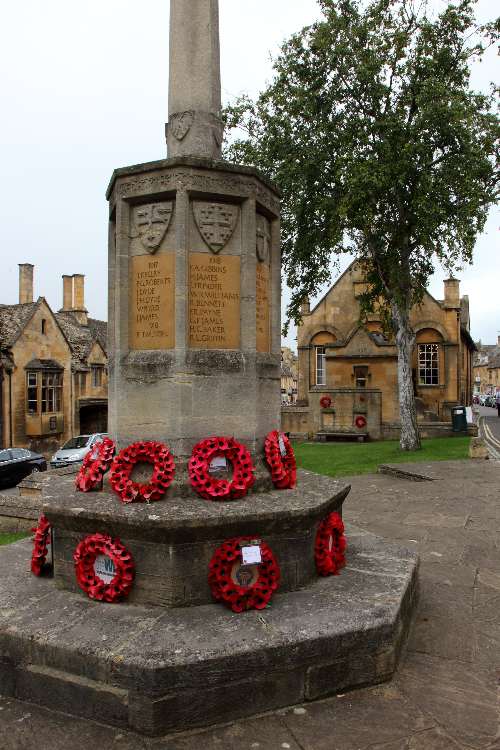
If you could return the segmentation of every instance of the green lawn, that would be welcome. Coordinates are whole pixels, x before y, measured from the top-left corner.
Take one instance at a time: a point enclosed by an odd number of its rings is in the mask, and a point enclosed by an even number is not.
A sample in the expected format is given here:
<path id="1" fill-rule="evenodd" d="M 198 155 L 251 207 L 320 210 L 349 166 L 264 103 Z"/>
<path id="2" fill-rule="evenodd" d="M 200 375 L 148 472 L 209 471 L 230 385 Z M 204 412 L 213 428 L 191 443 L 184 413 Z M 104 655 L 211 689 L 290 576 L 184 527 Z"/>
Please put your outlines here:
<path id="1" fill-rule="evenodd" d="M 294 448 L 297 461 L 299 467 L 321 474 L 331 476 L 342 476 L 369 473 L 375 473 L 380 464 L 391 463 L 422 462 L 446 460 L 456 460 L 468 458 L 470 438 L 466 437 L 423 439 L 421 451 L 415 452 L 404 452 L 400 450 L 398 441 L 381 441 L 370 443 L 330 443 L 294 442 Z"/>
<path id="2" fill-rule="evenodd" d="M 0 545 L 6 545 L 27 537 L 31 535 L 25 532 L 19 533 L 0 533 Z"/>

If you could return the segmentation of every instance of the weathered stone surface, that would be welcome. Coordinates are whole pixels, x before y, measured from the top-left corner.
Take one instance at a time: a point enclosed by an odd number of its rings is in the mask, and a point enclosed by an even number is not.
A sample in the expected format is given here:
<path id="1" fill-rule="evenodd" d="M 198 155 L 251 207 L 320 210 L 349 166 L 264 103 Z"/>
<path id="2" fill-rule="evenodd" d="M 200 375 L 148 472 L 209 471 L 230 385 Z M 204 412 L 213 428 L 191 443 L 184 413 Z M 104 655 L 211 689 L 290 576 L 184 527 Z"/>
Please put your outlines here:
<path id="1" fill-rule="evenodd" d="M 171 0 L 170 9 L 169 103 L 169 122 L 166 129 L 169 156 L 190 155 L 220 159 L 223 129 L 221 118 L 220 46 L 219 41 L 219 0 L 191 0 L 188 5 L 182 0 Z"/>
<path id="2" fill-rule="evenodd" d="M 208 566 L 218 546 L 231 537 L 250 536 L 264 539 L 271 548 L 280 566 L 282 592 L 303 588 L 315 580 L 314 545 L 319 522 L 333 511 L 342 513 L 342 505 L 349 491 L 349 486 L 328 478 L 300 471 L 298 485 L 294 490 L 253 493 L 238 501 L 224 502 L 209 502 L 197 496 L 178 497 L 170 490 L 164 500 L 150 504 L 122 504 L 113 492 L 82 493 L 75 490 L 73 479 L 61 478 L 54 481 L 44 499 L 43 510 L 55 530 L 54 556 L 56 586 L 79 591 L 74 574 L 73 554 L 79 542 L 87 535 L 99 532 L 118 537 L 131 553 L 136 564 L 136 576 L 133 589 L 129 598 L 129 603 L 165 607 L 176 607 L 209 603 L 212 599 L 207 578 Z"/>
<path id="3" fill-rule="evenodd" d="M 261 454 L 266 434 L 280 425 L 280 266 L 279 199 L 278 190 L 252 169 L 238 169 L 224 163 L 190 157 L 173 159 L 115 171 L 108 195 L 111 202 L 109 260 L 109 356 L 110 387 L 109 430 L 121 448 L 137 439 L 166 441 L 178 459 L 181 470 L 177 479 L 185 484 L 185 465 L 195 443 L 212 435 L 232 435 L 247 446 L 256 460 Z M 142 295 L 140 310 L 131 310 L 138 295 L 131 292 L 131 268 L 139 262 L 160 265 L 175 256 L 175 265 L 167 279 L 175 279 L 175 330 L 162 323 L 162 304 L 167 304 L 169 294 Z M 257 354 L 257 217 L 263 217 L 268 225 L 268 257 L 269 285 L 265 311 L 269 319 L 268 354 Z M 157 248 L 143 248 L 134 220 L 136 204 L 149 210 L 153 218 L 155 205 L 173 205 L 173 213 Z M 149 285 L 147 292 L 155 293 L 156 277 L 137 278 L 137 283 Z M 133 331 L 150 336 L 152 344 L 149 350 Z M 166 192 L 171 200 L 158 202 L 158 196 Z M 226 274 L 209 273 L 219 266 Z M 151 227 L 151 236 L 157 238 L 155 222 Z M 204 13 L 211 2 L 203 1 Z"/>
<path id="4" fill-rule="evenodd" d="M 218 604 L 170 610 L 122 605 L 103 605 L 71 593 L 56 590 L 51 579 L 36 579 L 28 574 L 29 544 L 24 541 L 0 550 L 2 569 L 7 572 L 0 580 L 0 649 L 8 692 L 37 703 L 84 716 L 100 716 L 100 720 L 152 734 L 230 720 L 335 692 L 340 689 L 387 679 L 393 671 L 416 600 L 417 565 L 415 555 L 355 529 L 347 529 L 350 542 L 347 566 L 340 576 L 320 580 L 300 591 L 275 595 L 271 608 L 238 616 Z M 348 670 L 329 671 L 333 661 L 344 665 L 349 661 L 354 668 L 352 682 Z"/>
<path id="5" fill-rule="evenodd" d="M 499 712 L 495 694 L 500 667 L 500 630 L 496 599 L 500 590 L 500 572 L 491 567 L 477 567 L 475 562 L 450 562 L 446 553 L 446 528 L 440 542 L 429 541 L 434 512 L 469 515 L 459 542 L 457 529 L 453 547 L 464 549 L 468 539 L 473 537 L 475 546 L 490 545 L 490 535 L 498 535 L 500 516 L 498 508 L 498 464 L 491 462 L 454 461 L 436 464 L 436 482 L 419 484 L 382 475 L 363 475 L 346 480 L 353 484 L 346 510 L 347 519 L 416 550 L 429 558 L 421 564 L 421 609 L 427 611 L 426 617 L 439 619 L 444 631 L 439 642 L 445 644 L 446 632 L 457 633 L 467 612 L 473 627 L 472 663 L 449 651 L 447 659 L 434 654 L 417 654 L 418 660 L 408 659 L 412 689 L 400 691 L 398 676 L 388 690 L 377 688 L 364 689 L 321 700 L 312 722 L 309 718 L 311 703 L 253 720 L 240 720 L 225 727 L 155 740 L 42 709 L 13 699 L 0 700 L 0 724 L 2 750 L 38 750 L 47 746 L 57 750 L 79 750 L 83 744 L 129 750 L 199 750 L 279 750 L 285 743 L 293 750 L 307 747 L 316 750 L 322 741 L 331 750 L 419 750 L 500 750 L 499 740 L 493 738 Z M 0 552 L 2 575 L 12 580 L 12 597 L 3 588 L 0 610 L 19 607 L 27 619 L 40 609 L 41 622 L 47 615 L 52 595 L 39 596 L 39 582 L 34 581 L 20 603 L 12 575 Z M 88 643 L 100 644 L 100 653 L 107 655 L 106 644 L 113 629 L 108 615 L 103 623 L 102 608 L 96 605 L 91 620 L 86 620 L 87 638 L 82 647 L 88 650 Z M 55 619 L 51 627 L 56 642 L 60 628 L 76 625 L 82 618 L 82 613 L 67 601 L 64 626 Z M 418 508 L 423 525 L 406 526 L 404 520 Z M 295 737 L 284 722 L 290 712 L 294 718 L 293 730 L 302 729 Z M 408 710 L 412 717 L 426 716 L 426 729 L 419 722 L 407 721 Z M 433 651 L 432 640 L 437 636 L 435 627 L 428 634 L 427 652 Z M 397 674 L 404 678 L 407 672 L 404 657 Z M 468 728 L 467 736 L 455 733 L 455 725 Z M 29 642 L 20 641 L 22 653 L 29 653 Z M 154 617 L 143 626 L 144 630 L 154 627 Z M 443 622 L 439 593 L 447 613 Z M 375 712 L 377 717 L 367 728 L 368 716 Z M 116 621 L 125 610 L 115 607 Z M 334 580 L 337 587 L 343 582 L 344 574 Z M 374 577 L 373 569 L 367 568 L 366 577 Z M 89 602 L 71 597 L 87 608 Z M 411 658 L 413 645 L 410 640 L 407 652 Z M 472 598 L 475 607 L 468 607 Z"/>
<path id="6" fill-rule="evenodd" d="M 483 439 L 478 437 L 473 437 L 470 442 L 469 449 L 469 457 L 472 459 L 480 459 L 485 460 L 489 458 L 489 452 L 487 447 Z"/>

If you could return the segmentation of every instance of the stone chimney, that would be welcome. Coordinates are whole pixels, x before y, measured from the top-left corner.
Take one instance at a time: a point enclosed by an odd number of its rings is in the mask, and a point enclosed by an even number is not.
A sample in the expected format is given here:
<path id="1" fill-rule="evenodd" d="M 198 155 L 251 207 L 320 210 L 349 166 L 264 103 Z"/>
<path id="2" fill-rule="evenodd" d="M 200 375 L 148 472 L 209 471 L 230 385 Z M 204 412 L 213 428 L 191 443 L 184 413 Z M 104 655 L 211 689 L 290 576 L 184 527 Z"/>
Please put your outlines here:
<path id="1" fill-rule="evenodd" d="M 84 275 L 80 274 L 74 274 L 71 276 L 67 275 L 63 275 L 63 311 L 71 311 L 80 324 L 84 325 L 88 325 L 88 312 L 85 307 L 84 292 Z"/>
<path id="2" fill-rule="evenodd" d="M 19 304 L 32 303 L 33 301 L 33 272 L 34 266 L 29 263 L 19 264 Z"/>
<path id="3" fill-rule="evenodd" d="M 62 275 L 63 283 L 63 304 L 62 311 L 68 311 L 72 310 L 73 306 L 73 277 L 68 275 Z"/>
<path id="4" fill-rule="evenodd" d="M 444 281 L 444 308 L 460 308 L 460 282 L 458 279 L 450 278 Z"/>
<path id="5" fill-rule="evenodd" d="M 310 313 L 310 301 L 308 297 L 304 297 L 301 302 L 300 308 L 300 312 L 302 316 L 311 314 Z"/>

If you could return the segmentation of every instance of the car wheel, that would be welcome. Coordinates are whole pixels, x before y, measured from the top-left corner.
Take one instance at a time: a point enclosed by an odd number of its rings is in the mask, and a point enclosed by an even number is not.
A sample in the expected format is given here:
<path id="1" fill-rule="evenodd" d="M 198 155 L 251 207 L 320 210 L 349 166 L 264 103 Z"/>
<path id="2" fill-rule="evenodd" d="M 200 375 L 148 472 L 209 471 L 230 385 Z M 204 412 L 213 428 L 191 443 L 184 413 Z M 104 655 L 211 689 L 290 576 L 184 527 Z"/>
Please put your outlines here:
<path id="1" fill-rule="evenodd" d="M 35 465 L 32 469 L 32 473 L 39 473 L 41 471 L 40 467 L 36 466 Z"/>

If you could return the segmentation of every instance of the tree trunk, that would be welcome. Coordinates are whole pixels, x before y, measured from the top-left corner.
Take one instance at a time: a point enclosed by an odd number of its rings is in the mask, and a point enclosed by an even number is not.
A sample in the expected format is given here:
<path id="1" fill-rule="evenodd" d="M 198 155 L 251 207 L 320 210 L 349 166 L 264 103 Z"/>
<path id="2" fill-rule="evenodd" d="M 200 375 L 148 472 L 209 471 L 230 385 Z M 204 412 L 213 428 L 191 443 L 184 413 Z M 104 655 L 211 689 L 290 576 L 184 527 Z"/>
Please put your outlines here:
<path id="1" fill-rule="evenodd" d="M 415 341 L 415 334 L 411 327 L 409 320 L 409 310 L 400 308 L 394 303 L 392 309 L 393 318 L 396 325 L 396 340 L 398 355 L 398 381 L 400 416 L 401 427 L 400 444 L 401 449 L 405 451 L 415 451 L 421 448 L 420 438 L 417 424 L 416 411 L 412 374 L 412 358 Z"/>

